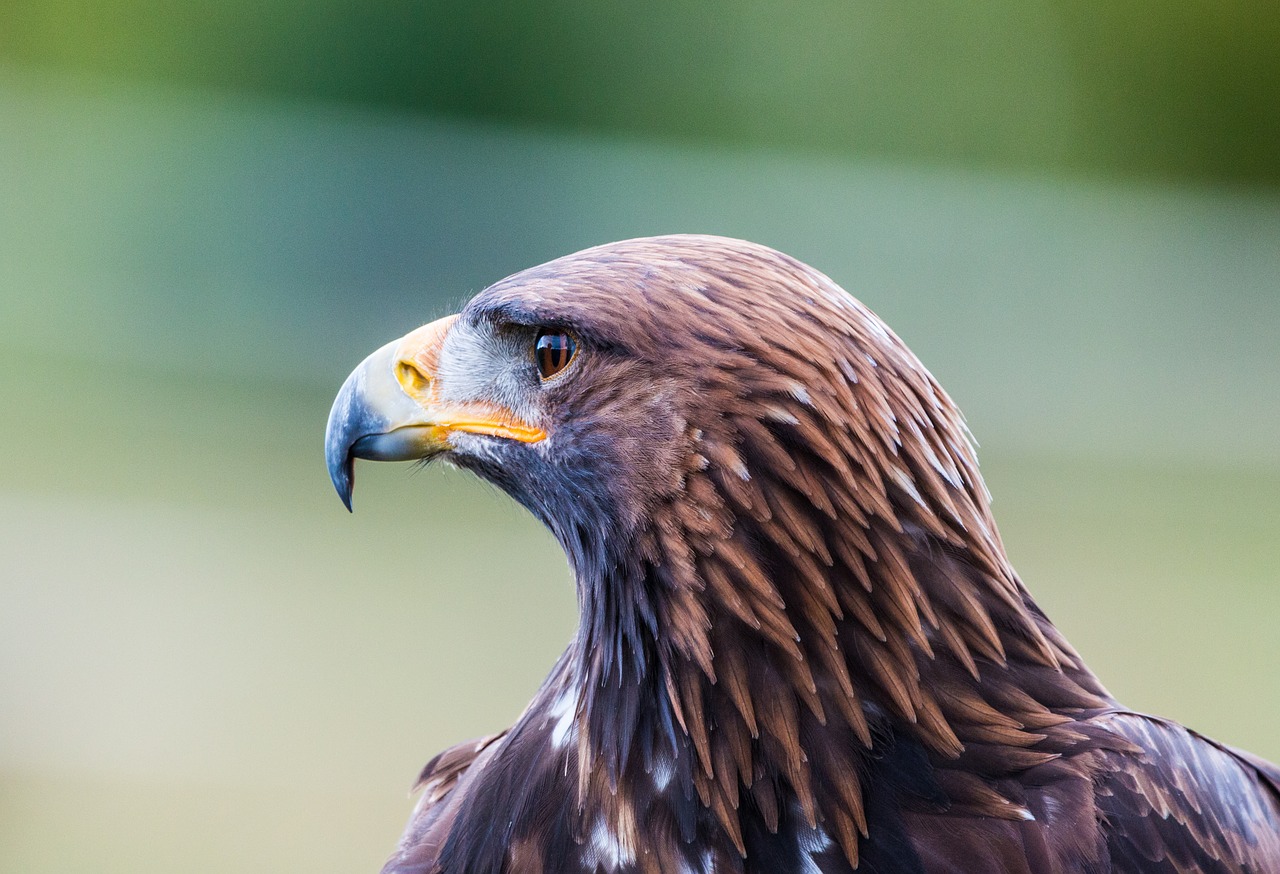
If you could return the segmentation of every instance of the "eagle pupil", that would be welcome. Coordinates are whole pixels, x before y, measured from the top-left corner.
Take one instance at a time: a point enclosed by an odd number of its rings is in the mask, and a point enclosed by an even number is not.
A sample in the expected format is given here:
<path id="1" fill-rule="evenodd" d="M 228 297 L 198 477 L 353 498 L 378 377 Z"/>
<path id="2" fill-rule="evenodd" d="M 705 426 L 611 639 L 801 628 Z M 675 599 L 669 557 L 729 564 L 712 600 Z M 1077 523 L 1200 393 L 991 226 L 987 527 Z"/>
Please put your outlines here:
<path id="1" fill-rule="evenodd" d="M 540 376 L 544 379 L 550 378 L 565 368 L 572 359 L 576 350 L 576 343 L 567 333 L 561 332 L 544 331 L 538 334 L 535 344 L 535 356 Z"/>

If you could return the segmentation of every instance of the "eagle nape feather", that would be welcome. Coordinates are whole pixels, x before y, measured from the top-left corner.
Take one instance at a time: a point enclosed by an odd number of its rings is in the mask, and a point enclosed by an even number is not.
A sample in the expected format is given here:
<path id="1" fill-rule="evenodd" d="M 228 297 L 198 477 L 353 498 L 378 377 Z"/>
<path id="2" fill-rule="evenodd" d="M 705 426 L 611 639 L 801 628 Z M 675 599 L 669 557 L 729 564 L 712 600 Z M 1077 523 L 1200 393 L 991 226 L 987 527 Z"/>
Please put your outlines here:
<path id="1" fill-rule="evenodd" d="M 330 417 L 325 450 L 336 488 L 350 506 L 354 460 L 446 459 L 499 486 L 548 526 L 564 549 L 577 582 L 579 630 L 523 715 L 506 731 L 443 751 L 421 773 L 419 802 L 384 872 L 456 874 L 766 874 L 868 872 L 875 874 L 1260 874 L 1280 872 L 1280 769 L 1165 720 L 1128 711 L 1112 697 L 1029 595 L 1005 555 L 968 431 L 956 406 L 911 352 L 874 314 L 820 272 L 764 246 L 711 236 L 666 236 L 601 245 L 519 273 L 482 290 L 459 314 L 426 325 L 372 353 L 341 388 Z"/>

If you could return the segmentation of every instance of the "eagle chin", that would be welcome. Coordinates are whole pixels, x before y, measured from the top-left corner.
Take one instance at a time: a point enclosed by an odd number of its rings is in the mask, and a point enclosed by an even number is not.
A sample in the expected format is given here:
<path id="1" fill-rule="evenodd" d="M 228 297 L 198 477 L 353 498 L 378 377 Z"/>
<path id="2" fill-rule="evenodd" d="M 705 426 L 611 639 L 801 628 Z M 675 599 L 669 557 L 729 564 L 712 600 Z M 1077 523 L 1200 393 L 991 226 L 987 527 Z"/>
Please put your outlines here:
<path id="1" fill-rule="evenodd" d="M 581 615 L 577 634 L 519 720 L 503 732 L 443 751 L 421 773 L 421 797 L 386 871 L 479 874 L 564 872 L 977 874 L 1280 873 L 1280 769 L 1168 721 L 1128 711 L 1111 696 L 1031 598 L 1005 556 L 968 432 L 957 408 L 915 356 L 874 314 L 817 270 L 761 245 L 708 236 L 666 236 L 602 245 L 519 273 L 483 290 L 459 314 L 430 323 L 372 353 L 343 384 L 327 425 L 326 456 L 335 487 L 350 508 L 354 460 L 447 459 L 498 485 L 545 523 L 563 546 L 575 575 Z"/>

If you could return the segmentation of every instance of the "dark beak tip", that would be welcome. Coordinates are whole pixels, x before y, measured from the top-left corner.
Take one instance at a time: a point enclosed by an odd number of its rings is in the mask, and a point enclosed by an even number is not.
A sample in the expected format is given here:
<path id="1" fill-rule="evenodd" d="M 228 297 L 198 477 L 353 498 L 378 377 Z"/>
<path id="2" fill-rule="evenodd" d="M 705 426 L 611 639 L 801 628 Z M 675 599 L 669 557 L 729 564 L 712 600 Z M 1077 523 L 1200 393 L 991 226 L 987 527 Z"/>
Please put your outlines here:
<path id="1" fill-rule="evenodd" d="M 349 512 L 352 511 L 352 496 L 354 485 L 354 460 L 344 439 L 334 439 L 336 435 L 331 430 L 326 439 L 326 464 L 332 484 L 342 502 Z"/>
<path id="2" fill-rule="evenodd" d="M 331 478 L 338 495 L 348 512 L 353 512 L 352 499 L 354 484 L 354 459 L 349 456 L 331 469 Z"/>

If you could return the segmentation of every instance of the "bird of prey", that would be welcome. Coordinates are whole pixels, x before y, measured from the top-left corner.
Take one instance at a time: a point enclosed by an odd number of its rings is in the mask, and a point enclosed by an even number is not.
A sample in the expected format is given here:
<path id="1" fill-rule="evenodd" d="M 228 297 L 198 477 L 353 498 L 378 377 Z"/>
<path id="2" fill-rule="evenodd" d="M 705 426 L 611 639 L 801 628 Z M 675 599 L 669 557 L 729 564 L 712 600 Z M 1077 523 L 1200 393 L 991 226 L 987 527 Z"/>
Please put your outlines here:
<path id="1" fill-rule="evenodd" d="M 876 315 L 815 269 L 764 246 L 710 236 L 666 236 L 602 245 L 519 273 L 482 290 L 460 313 L 428 324 L 375 351 L 351 374 L 334 403 L 327 431 L 327 463 L 337 489 L 349 508 L 354 460 L 445 459 L 497 485 L 547 525 L 564 549 L 576 580 L 581 625 L 531 703 L 510 729 L 442 751 L 421 772 L 421 797 L 386 874 L 631 874 L 1176 874 L 1277 874 L 1280 870 L 1280 768 L 1166 720 L 1128 710 L 1112 697 L 1029 595 L 1006 557 L 961 413 L 919 361 Z"/>

